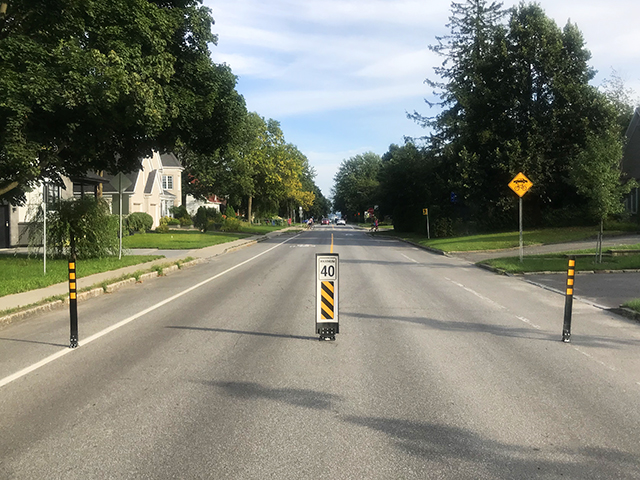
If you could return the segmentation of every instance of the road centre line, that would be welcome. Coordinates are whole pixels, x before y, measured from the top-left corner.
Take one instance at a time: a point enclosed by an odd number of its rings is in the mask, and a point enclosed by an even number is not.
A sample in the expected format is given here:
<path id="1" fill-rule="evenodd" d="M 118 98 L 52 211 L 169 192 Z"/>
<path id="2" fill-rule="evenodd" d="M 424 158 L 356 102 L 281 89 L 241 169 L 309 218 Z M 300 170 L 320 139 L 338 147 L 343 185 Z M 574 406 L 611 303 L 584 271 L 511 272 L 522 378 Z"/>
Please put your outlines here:
<path id="1" fill-rule="evenodd" d="M 147 314 L 212 281 L 254 260 L 297 237 L 298 234 L 234 266 L 176 294 L 121 321 L 93 335 L 82 341 L 80 341 L 77 349 L 66 348 L 53 354 L 48 357 L 0 380 L 0 388 L 62 357 L 67 354 L 77 350 L 81 347 L 85 346 L 107 334 L 130 323 L 135 320 Z"/>

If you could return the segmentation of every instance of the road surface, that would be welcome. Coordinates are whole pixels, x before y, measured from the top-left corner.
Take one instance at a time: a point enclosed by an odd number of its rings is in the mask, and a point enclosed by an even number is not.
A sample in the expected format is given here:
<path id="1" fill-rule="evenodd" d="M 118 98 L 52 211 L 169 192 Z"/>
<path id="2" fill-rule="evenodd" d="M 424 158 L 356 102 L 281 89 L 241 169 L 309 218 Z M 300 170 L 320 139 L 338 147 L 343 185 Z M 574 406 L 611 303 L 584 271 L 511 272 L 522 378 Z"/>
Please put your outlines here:
<path id="1" fill-rule="evenodd" d="M 376 238 L 349 227 L 318 227 L 302 234 L 278 237 L 179 272 L 79 304 L 81 347 L 68 350 L 68 313 L 56 311 L 6 327 L 0 333 L 0 478 L 118 479 L 122 478 L 303 479 L 540 479 L 640 478 L 640 329 L 636 323 L 582 303 L 574 303 L 572 343 L 561 343 L 564 298 L 516 278 L 494 275 L 460 259 L 437 256 L 393 240 Z M 319 341 L 315 333 L 315 253 L 329 253 L 333 236 L 333 251 L 340 255 L 340 332 L 335 342 Z"/>

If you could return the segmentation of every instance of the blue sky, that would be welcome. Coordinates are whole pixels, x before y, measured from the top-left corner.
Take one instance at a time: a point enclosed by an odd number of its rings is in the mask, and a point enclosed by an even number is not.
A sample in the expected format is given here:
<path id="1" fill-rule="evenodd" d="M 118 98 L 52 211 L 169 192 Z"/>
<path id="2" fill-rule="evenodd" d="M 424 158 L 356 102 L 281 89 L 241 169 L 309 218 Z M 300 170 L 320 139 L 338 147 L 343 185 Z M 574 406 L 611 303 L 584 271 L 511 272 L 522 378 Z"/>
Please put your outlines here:
<path id="1" fill-rule="evenodd" d="M 287 141 L 296 145 L 309 159 L 317 173 L 316 182 L 325 196 L 330 196 L 335 173 L 344 159 L 370 150 L 382 156 L 392 143 L 402 144 L 404 136 L 420 136 L 427 133 L 405 115 L 416 110 L 425 115 L 435 114 L 423 100 L 431 98 L 431 89 L 422 82 L 426 77 L 434 79 L 433 68 L 441 63 L 441 59 L 428 50 L 428 45 L 436 43 L 435 37 L 448 34 L 446 26 L 450 12 L 450 0 L 203 0 L 212 11 L 215 20 L 214 31 L 219 36 L 218 45 L 212 47 L 212 59 L 218 63 L 227 63 L 239 78 L 237 89 L 245 98 L 249 110 L 280 122 Z M 640 3 L 636 0 L 543 0 L 538 2 L 550 17 L 562 28 L 569 19 L 578 25 L 592 54 L 590 65 L 599 71 L 593 85 L 598 85 L 615 70 L 629 88 L 640 94 L 640 33 L 635 23 L 640 16 Z M 515 5 L 515 1 L 504 1 L 504 7 Z"/>

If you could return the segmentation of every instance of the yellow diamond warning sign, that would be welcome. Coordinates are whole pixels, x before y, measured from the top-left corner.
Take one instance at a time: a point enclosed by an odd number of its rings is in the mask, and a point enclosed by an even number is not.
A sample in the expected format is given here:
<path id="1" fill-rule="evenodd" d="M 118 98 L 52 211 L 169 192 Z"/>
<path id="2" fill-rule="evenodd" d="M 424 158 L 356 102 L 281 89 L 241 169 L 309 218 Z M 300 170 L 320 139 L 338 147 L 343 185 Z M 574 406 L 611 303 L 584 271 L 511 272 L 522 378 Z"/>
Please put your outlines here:
<path id="1" fill-rule="evenodd" d="M 520 198 L 534 185 L 522 172 L 519 172 L 508 185 Z"/>

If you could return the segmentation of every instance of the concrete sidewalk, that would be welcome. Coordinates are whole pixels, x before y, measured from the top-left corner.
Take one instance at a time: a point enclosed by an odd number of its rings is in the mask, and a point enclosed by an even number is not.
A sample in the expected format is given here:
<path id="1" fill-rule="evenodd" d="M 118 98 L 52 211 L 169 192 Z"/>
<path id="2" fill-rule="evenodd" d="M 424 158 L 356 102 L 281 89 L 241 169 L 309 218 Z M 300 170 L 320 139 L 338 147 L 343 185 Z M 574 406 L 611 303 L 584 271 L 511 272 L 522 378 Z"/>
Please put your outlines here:
<path id="1" fill-rule="evenodd" d="M 279 235 L 294 228 L 290 227 L 285 229 L 269 233 L 265 235 L 257 235 L 200 249 L 188 250 L 135 249 L 130 252 L 137 254 L 156 254 L 165 255 L 166 258 L 159 259 L 154 261 L 100 273 L 80 278 L 76 281 L 78 290 L 119 278 L 124 275 L 133 273 L 139 270 L 148 270 L 155 266 L 171 263 L 190 257 L 201 260 L 216 256 L 240 248 L 246 247 Z M 0 310 L 17 309 L 40 302 L 44 299 L 68 293 L 68 282 L 63 282 L 44 288 L 0 297 Z"/>

